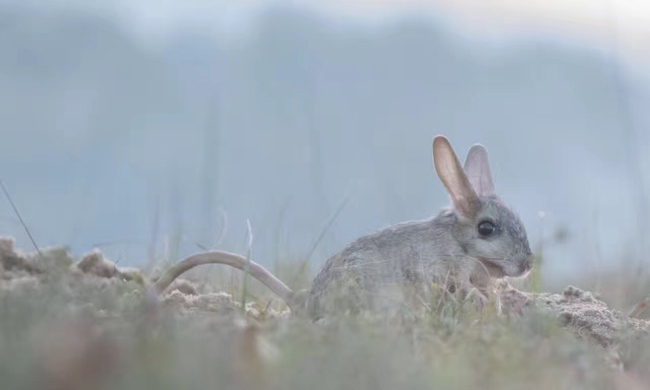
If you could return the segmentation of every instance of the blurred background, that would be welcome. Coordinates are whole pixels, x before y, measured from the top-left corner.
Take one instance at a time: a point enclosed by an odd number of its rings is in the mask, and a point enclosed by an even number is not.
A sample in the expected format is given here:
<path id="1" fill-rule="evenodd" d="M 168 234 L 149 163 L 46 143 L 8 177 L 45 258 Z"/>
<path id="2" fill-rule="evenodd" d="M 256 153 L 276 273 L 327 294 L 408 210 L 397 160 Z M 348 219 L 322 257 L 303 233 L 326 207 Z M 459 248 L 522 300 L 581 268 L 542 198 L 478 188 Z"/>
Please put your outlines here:
<path id="1" fill-rule="evenodd" d="M 481 142 L 489 148 L 498 194 L 521 215 L 535 249 L 543 248 L 542 273 L 549 286 L 570 282 L 591 272 L 647 265 L 650 176 L 650 73 L 650 4 L 641 0 L 555 0 L 516 2 L 505 0 L 372 1 L 354 0 L 269 1 L 261 0 L 91 0 L 1 1 L 0 6 L 0 177 L 39 246 L 67 245 L 76 256 L 98 247 L 120 265 L 142 266 L 163 252 L 173 261 L 203 248 L 217 247 L 242 254 L 246 249 L 247 219 L 253 230 L 253 259 L 264 265 L 307 260 L 314 271 L 352 239 L 393 223 L 432 216 L 449 201 L 432 168 L 431 142 L 436 133 L 448 136 L 462 160 L 472 143 Z M 15 236 L 21 248 L 32 251 L 32 245 L 5 196 L 0 201 L 0 234 Z"/>

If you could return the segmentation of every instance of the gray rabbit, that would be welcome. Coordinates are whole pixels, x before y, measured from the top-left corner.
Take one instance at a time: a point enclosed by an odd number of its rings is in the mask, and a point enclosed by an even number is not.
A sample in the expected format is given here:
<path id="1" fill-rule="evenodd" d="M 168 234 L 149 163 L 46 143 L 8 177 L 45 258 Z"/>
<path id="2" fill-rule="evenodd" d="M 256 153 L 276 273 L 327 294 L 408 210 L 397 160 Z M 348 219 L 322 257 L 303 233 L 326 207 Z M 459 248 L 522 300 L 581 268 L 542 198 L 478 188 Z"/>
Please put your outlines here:
<path id="1" fill-rule="evenodd" d="M 306 308 L 312 316 L 317 317 L 340 304 L 342 298 L 346 303 L 374 309 L 389 308 L 404 301 L 404 291 L 426 292 L 433 283 L 464 295 L 475 291 L 480 303 L 486 303 L 490 279 L 495 278 L 525 276 L 532 269 L 533 257 L 524 226 L 516 214 L 497 197 L 489 164 L 487 151 L 482 145 L 476 144 L 470 148 L 463 168 L 447 138 L 437 135 L 433 142 L 433 161 L 436 172 L 451 198 L 452 204 L 431 219 L 401 223 L 359 238 L 328 260 L 315 278 L 310 289 L 294 292 L 260 265 L 251 261 L 248 272 L 283 299 L 293 311 Z M 193 255 L 175 265 L 156 282 L 154 288 L 160 294 L 181 274 L 199 264 L 226 264 L 242 270 L 246 268 L 246 258 L 224 251 L 209 251 Z"/>

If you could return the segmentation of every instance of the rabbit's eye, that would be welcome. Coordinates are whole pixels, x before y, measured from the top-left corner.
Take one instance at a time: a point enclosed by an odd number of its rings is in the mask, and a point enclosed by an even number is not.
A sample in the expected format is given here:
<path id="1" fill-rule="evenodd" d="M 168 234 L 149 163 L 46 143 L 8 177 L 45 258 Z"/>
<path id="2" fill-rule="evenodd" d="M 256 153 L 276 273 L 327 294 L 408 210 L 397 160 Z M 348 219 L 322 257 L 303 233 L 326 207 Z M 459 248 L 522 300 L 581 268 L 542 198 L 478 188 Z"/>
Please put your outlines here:
<path id="1" fill-rule="evenodd" d="M 483 221 L 485 222 L 481 222 L 478 226 L 478 231 L 481 236 L 486 237 L 492 235 L 496 229 L 496 227 L 493 223 L 488 221 Z"/>

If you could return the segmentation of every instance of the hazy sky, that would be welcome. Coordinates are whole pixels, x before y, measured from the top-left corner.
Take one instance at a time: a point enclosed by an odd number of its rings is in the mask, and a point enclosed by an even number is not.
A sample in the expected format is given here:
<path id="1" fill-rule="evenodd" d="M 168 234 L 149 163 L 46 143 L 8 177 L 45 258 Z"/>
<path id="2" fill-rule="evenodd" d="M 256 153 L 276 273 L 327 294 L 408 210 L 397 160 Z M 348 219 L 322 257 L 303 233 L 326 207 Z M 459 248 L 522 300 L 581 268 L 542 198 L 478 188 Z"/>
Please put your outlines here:
<path id="1" fill-rule="evenodd" d="M 650 1 L 643 0 L 409 0 L 192 0 L 50 0 L 48 4 L 70 6 L 92 10 L 96 9 L 109 10 L 125 21 L 128 27 L 145 38 L 153 41 L 164 42 L 166 35 L 178 28 L 191 27 L 214 30 L 221 37 L 240 37 L 235 33 L 246 32 L 253 25 L 258 12 L 265 7 L 277 4 L 318 9 L 320 14 L 330 14 L 331 24 L 345 26 L 348 21 L 358 25 L 362 20 L 372 24 L 379 22 L 389 22 L 400 16 L 411 15 L 438 17 L 442 15 L 476 37 L 492 36 L 512 38 L 520 38 L 541 32 L 548 35 L 573 39 L 579 44 L 595 45 L 605 48 L 615 47 L 618 54 L 637 60 L 650 61 Z M 37 0 L 24 0 L 23 4 L 30 2 L 42 10 L 44 2 Z M 10 3 L 15 0 L 0 0 Z"/>
<path id="2" fill-rule="evenodd" d="M 442 14 L 463 28 L 479 36 L 494 35 L 516 38 L 541 31 L 554 35 L 577 39 L 579 43 L 586 43 L 610 48 L 612 42 L 627 55 L 637 59 L 650 60 L 650 51 L 647 47 L 650 42 L 650 2 L 646 0 L 530 0 L 525 1 L 507 0 L 373 0 L 169 0 L 119 0 L 115 2 L 99 2 L 111 7 L 117 7 L 117 12 L 128 19 L 132 28 L 145 32 L 165 33 L 177 27 L 191 24 L 226 32 L 246 31 L 258 11 L 264 7 L 276 4 L 311 7 L 333 16 L 332 23 L 345 25 L 346 20 L 376 22 L 388 22 L 400 15 L 438 16 Z"/>

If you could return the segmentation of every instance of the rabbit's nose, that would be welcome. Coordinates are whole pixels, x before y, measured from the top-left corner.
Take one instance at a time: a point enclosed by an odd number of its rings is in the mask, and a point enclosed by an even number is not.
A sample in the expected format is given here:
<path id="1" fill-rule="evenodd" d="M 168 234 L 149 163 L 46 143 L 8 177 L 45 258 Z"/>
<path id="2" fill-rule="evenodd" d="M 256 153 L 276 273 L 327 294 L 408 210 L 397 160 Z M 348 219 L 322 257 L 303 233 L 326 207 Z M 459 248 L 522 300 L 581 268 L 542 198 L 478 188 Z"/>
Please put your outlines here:
<path id="1" fill-rule="evenodd" d="M 527 257 L 520 263 L 520 269 L 523 275 L 524 274 L 528 272 L 532 269 L 534 262 L 534 255 L 531 255 Z"/>

